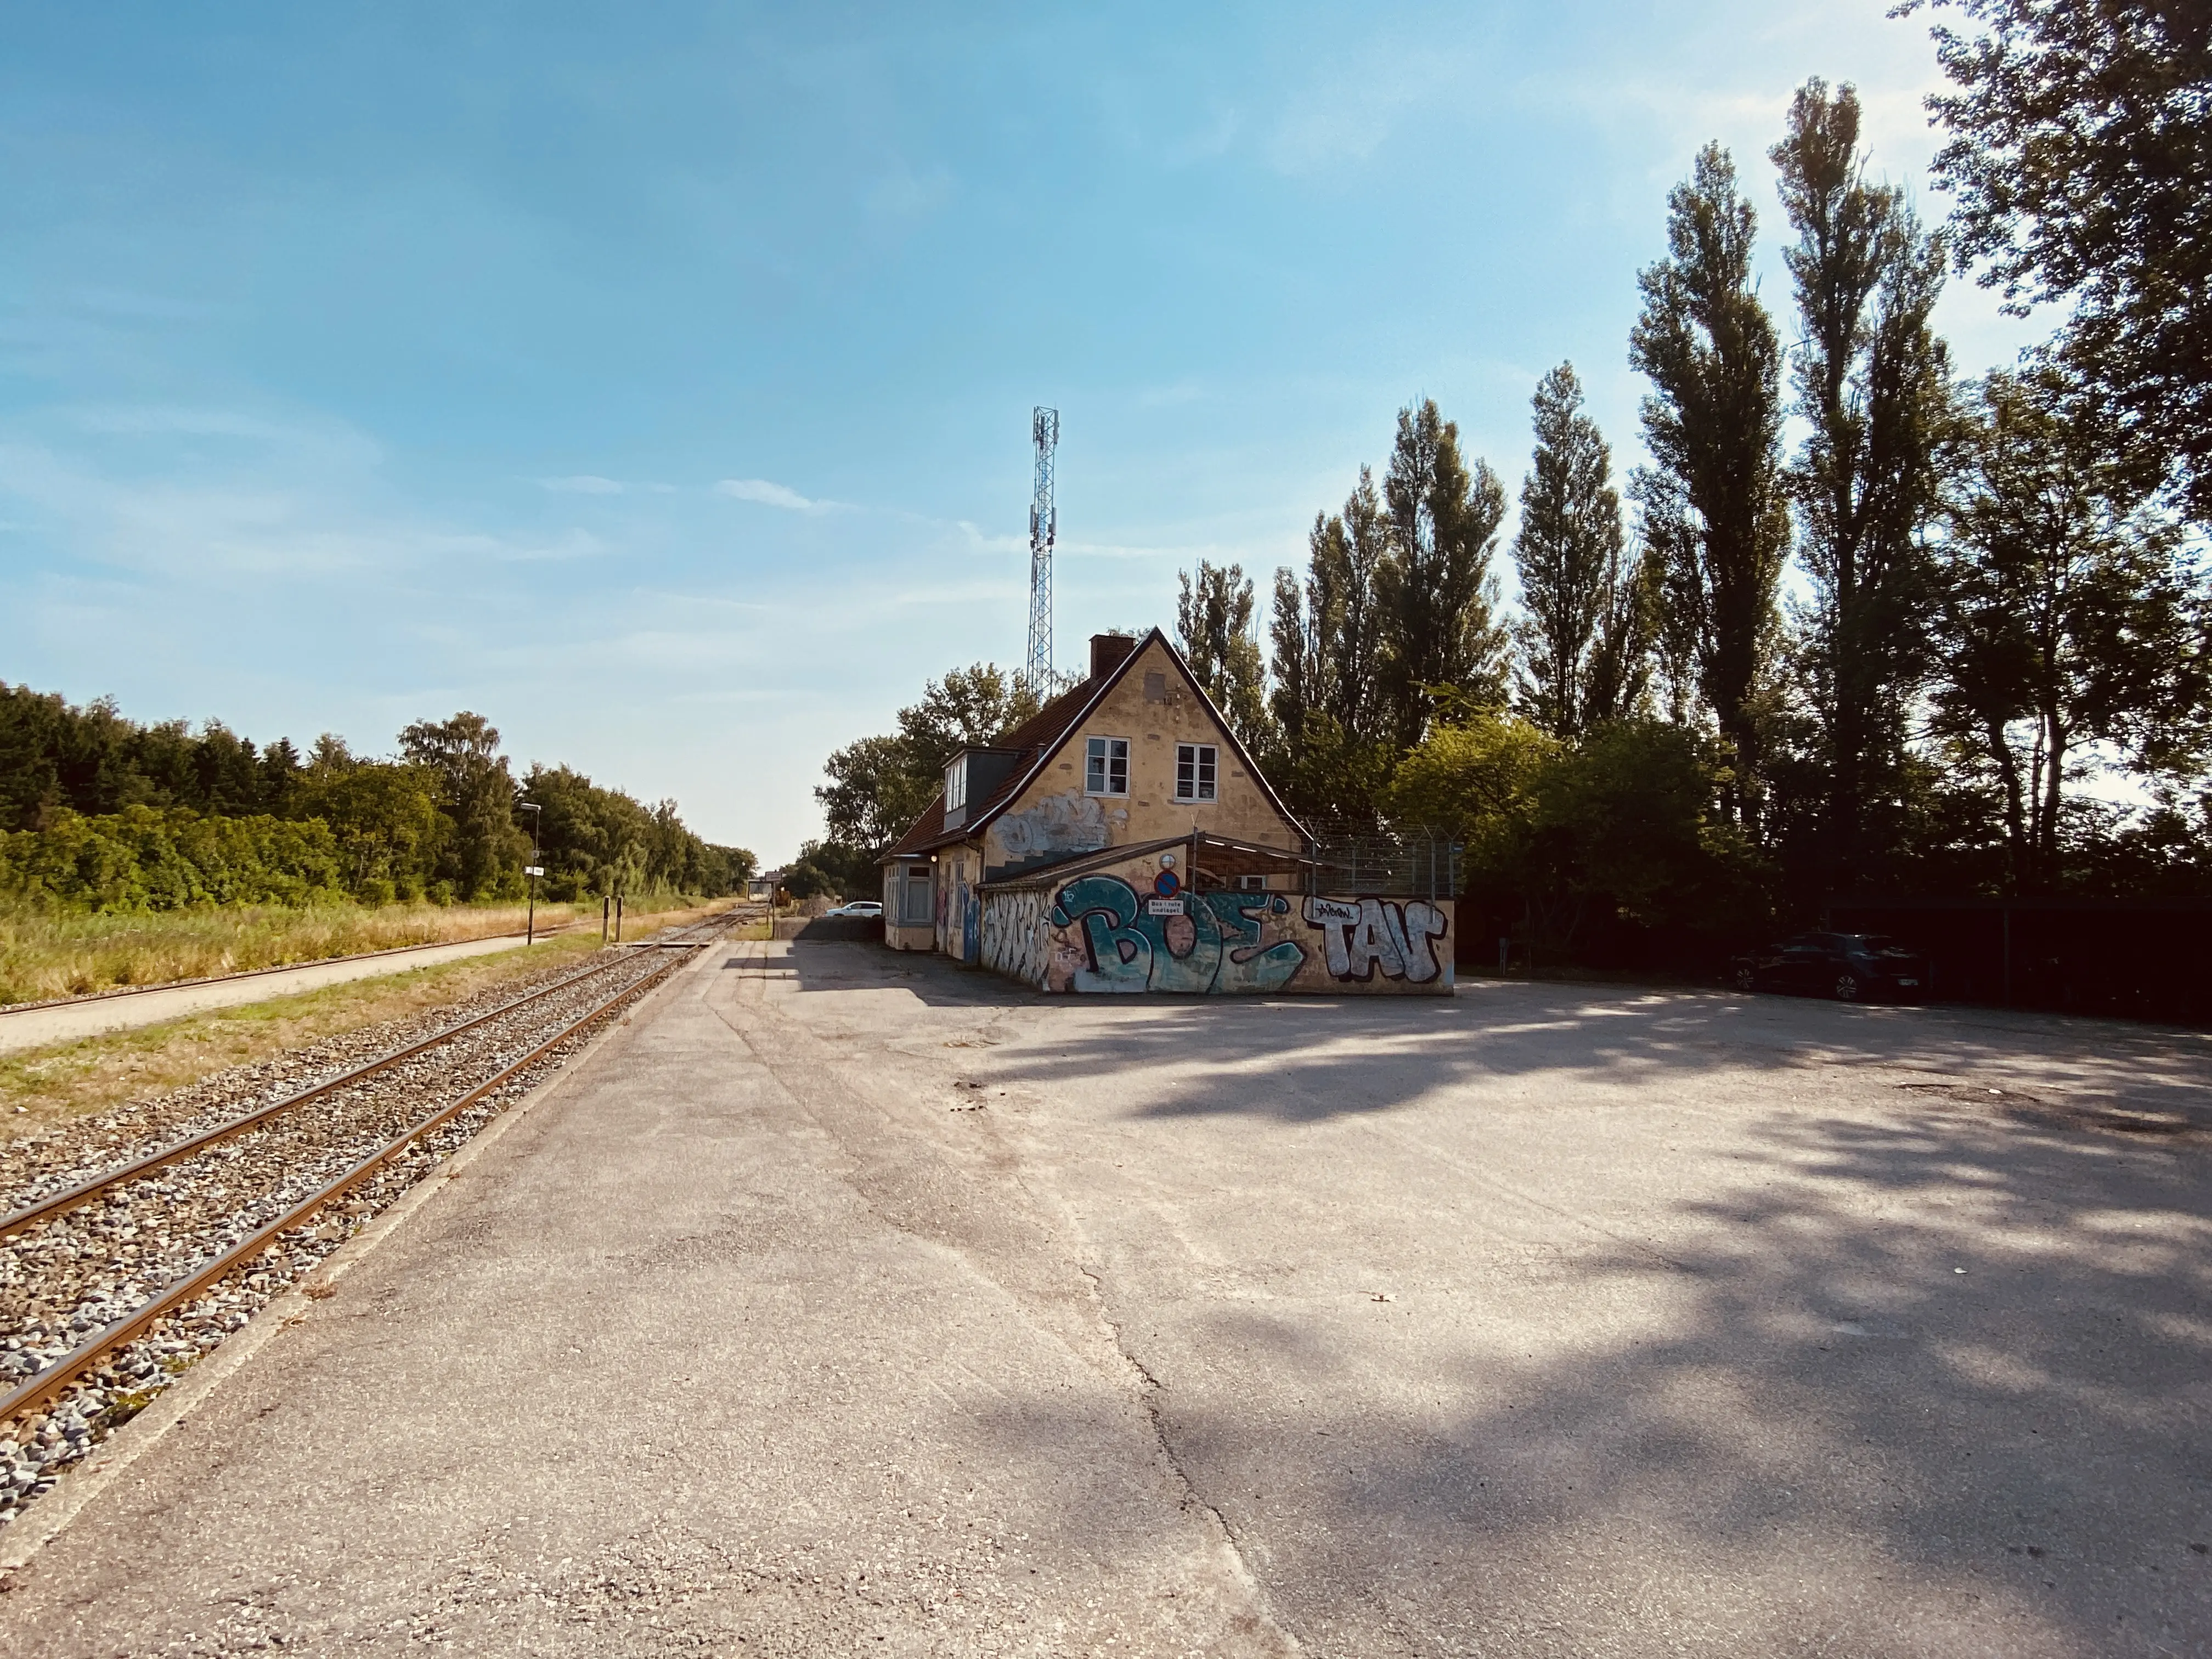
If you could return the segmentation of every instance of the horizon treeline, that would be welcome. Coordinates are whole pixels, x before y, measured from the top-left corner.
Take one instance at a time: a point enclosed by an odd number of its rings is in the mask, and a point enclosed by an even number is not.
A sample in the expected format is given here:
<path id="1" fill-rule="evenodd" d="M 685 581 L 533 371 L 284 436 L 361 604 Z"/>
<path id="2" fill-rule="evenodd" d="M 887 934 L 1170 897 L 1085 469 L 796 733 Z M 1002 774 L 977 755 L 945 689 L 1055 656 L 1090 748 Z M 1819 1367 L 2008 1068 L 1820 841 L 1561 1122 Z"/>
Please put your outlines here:
<path id="1" fill-rule="evenodd" d="M 259 747 L 218 721 L 138 723 L 124 716 L 109 699 L 76 707 L 59 696 L 0 682 L 0 899 L 95 910 L 168 910 L 198 905 L 501 902 L 524 896 L 536 816 L 543 898 L 559 902 L 614 893 L 720 896 L 741 889 L 756 864 L 750 851 L 708 844 L 684 826 L 672 799 L 649 806 L 567 768 L 535 765 L 518 781 L 491 724 L 473 712 L 406 726 L 391 758 L 356 756 L 337 735 L 325 733 L 304 753 L 286 738 Z"/>

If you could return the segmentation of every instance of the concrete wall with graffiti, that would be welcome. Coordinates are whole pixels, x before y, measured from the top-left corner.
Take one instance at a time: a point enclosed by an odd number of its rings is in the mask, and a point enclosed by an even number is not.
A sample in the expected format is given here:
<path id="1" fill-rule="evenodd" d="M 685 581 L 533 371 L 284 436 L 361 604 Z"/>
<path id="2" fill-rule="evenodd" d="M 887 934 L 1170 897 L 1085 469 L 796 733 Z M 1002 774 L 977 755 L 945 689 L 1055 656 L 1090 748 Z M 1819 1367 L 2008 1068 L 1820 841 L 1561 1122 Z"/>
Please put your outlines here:
<path id="1" fill-rule="evenodd" d="M 1172 874 L 1145 863 L 1118 870 L 1086 872 L 1057 886 L 995 890 L 986 896 L 981 944 L 983 963 L 1045 990 L 1072 993 L 1172 992 L 1202 994 L 1449 994 L 1453 988 L 1453 901 L 1222 890 L 1193 894 L 1182 890 Z"/>

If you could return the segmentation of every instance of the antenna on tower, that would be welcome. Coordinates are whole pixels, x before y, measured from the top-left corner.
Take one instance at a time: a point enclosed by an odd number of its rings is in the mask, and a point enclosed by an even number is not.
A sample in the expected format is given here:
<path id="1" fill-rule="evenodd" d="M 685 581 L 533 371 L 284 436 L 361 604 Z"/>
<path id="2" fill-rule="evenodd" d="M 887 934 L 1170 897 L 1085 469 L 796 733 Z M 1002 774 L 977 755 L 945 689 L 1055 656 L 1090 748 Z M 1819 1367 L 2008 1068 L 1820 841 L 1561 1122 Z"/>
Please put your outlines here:
<path id="1" fill-rule="evenodd" d="M 1035 471 L 1032 506 L 1030 514 L 1030 587 L 1025 682 L 1040 702 L 1050 696 L 1053 677 L 1052 555 L 1055 538 L 1054 466 L 1060 422 L 1058 410 L 1040 406 L 1032 410 Z"/>

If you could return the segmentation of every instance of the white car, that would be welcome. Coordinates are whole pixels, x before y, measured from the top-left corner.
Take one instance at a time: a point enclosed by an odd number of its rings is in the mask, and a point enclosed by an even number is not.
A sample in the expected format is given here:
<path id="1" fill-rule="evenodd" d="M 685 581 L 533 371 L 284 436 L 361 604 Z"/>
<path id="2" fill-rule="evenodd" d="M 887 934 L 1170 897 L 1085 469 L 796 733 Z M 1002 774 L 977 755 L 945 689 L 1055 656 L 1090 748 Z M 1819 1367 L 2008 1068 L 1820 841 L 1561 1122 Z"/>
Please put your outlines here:
<path id="1" fill-rule="evenodd" d="M 878 901 L 855 901 L 824 912 L 829 916 L 866 918 L 880 918 L 884 914 L 884 906 Z"/>

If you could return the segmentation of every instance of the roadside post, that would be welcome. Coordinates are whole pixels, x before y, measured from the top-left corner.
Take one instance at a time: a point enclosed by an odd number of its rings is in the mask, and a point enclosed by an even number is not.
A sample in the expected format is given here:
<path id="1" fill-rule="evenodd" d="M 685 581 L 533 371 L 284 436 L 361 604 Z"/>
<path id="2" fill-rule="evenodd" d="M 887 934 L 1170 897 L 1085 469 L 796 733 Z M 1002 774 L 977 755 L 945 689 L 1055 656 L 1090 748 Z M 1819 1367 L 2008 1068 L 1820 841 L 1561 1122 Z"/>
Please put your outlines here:
<path id="1" fill-rule="evenodd" d="M 544 872 L 539 862 L 539 827 L 542 822 L 542 805 L 522 801 L 520 807 L 532 813 L 532 852 L 530 864 L 525 868 L 529 884 L 529 894 L 526 945 L 534 945 L 534 913 L 536 882 Z"/>

